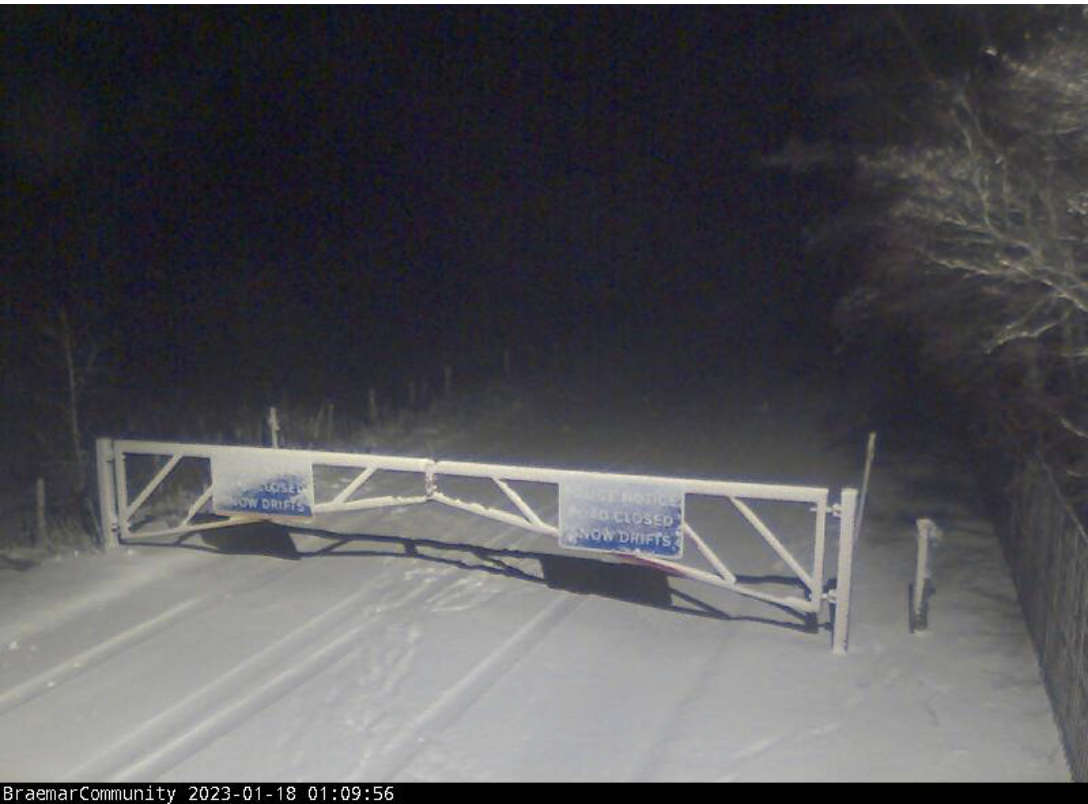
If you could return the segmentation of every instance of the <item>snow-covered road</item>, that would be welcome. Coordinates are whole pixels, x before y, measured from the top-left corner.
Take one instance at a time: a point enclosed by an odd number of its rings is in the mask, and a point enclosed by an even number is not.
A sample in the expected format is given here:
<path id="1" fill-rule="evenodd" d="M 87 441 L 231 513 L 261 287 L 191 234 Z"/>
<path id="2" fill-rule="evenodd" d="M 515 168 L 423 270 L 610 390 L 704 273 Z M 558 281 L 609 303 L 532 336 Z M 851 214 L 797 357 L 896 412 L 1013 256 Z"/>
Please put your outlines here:
<path id="1" fill-rule="evenodd" d="M 855 613 L 849 655 L 833 656 L 827 632 L 806 633 L 778 609 L 673 578 L 671 607 L 553 589 L 542 566 L 557 549 L 547 539 L 447 509 L 391 510 L 331 522 L 344 536 L 294 533 L 295 557 L 134 545 L 108 555 L 65 556 L 28 572 L 0 574 L 0 777 L 9 780 L 991 780 L 1064 780 L 1069 778 L 1042 682 L 999 547 L 966 499 L 956 498 L 960 470 L 918 457 L 886 454 L 879 459 L 855 571 Z M 857 482 L 864 443 L 828 447 L 826 406 L 812 389 L 775 387 L 769 400 L 697 394 L 637 395 L 619 387 L 584 391 L 528 386 L 476 395 L 378 446 L 385 452 L 622 471 L 840 486 Z M 930 631 L 922 637 L 908 634 L 906 597 L 913 570 L 915 516 L 935 516 L 948 534 L 937 559 Z"/>

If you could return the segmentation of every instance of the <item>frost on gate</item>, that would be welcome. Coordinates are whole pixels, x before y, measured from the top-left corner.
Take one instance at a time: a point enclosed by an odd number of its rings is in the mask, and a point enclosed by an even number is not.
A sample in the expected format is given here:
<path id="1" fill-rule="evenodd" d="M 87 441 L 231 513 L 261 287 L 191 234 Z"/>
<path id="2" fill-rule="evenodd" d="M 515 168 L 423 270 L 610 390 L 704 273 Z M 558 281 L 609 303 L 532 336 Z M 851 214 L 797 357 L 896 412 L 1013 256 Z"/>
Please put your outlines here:
<path id="1" fill-rule="evenodd" d="M 569 548 L 622 553 L 643 553 L 672 558 L 680 558 L 684 549 L 682 532 L 684 493 L 682 488 L 668 484 L 612 479 L 580 479 L 576 481 L 565 480 L 559 484 L 559 511 L 560 545 Z"/>

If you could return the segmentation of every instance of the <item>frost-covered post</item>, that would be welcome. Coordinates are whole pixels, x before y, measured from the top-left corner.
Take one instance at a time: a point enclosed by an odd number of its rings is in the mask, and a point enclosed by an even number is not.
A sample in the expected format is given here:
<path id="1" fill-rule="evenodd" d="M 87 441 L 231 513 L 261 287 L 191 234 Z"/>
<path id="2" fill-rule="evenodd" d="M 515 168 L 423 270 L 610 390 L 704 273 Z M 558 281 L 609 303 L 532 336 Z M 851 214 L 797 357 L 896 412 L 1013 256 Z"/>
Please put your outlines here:
<path id="1" fill-rule="evenodd" d="M 270 407 L 267 421 L 271 438 L 271 444 L 273 448 L 279 448 L 279 438 L 278 434 L 280 429 L 277 414 L 276 407 Z"/>
<path id="2" fill-rule="evenodd" d="M 916 521 L 917 533 L 917 552 L 916 567 L 911 597 L 911 632 L 925 631 L 928 624 L 928 598 L 932 590 L 930 548 L 932 544 L 940 539 L 940 530 L 932 519 L 921 518 Z"/>
<path id="3" fill-rule="evenodd" d="M 99 520 L 101 545 L 104 550 L 116 549 L 119 545 L 118 531 L 119 527 L 114 463 L 115 459 L 112 442 L 107 438 L 97 438 L 96 443 L 96 473 L 98 486 L 99 508 Z"/>
<path id="4" fill-rule="evenodd" d="M 854 489 L 842 489 L 840 504 L 839 548 L 837 578 L 835 594 L 836 605 L 833 627 L 833 653 L 840 655 L 845 654 L 848 646 L 850 603 L 855 534 L 855 516 L 858 492 Z"/>

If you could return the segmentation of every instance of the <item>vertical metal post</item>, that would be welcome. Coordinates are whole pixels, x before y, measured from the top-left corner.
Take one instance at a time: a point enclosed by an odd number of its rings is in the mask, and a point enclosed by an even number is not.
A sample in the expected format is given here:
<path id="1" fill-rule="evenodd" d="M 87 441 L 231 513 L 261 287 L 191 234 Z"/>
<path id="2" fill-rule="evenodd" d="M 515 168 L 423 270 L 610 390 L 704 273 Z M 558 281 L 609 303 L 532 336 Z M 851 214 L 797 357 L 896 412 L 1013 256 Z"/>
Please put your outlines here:
<path id="1" fill-rule="evenodd" d="M 129 520 L 131 513 L 129 509 L 129 499 L 127 481 L 127 475 L 125 463 L 125 453 L 114 444 L 112 457 L 115 495 L 118 515 L 117 526 L 118 543 L 130 537 L 129 526 Z"/>
<path id="2" fill-rule="evenodd" d="M 861 525 L 864 514 L 869 485 L 870 476 L 875 455 L 876 441 L 877 436 L 876 432 L 870 432 L 868 438 L 866 452 L 866 457 L 860 496 L 858 504 L 856 520 L 856 536 L 860 531 Z"/>
<path id="3" fill-rule="evenodd" d="M 940 530 L 931 519 L 921 518 L 916 520 L 917 534 L 917 551 L 916 568 L 911 598 L 911 614 L 910 621 L 912 634 L 927 629 L 928 621 L 927 601 L 931 577 L 930 560 L 930 546 L 933 540 L 939 537 Z"/>
<path id="4" fill-rule="evenodd" d="M 841 512 L 839 536 L 838 574 L 836 588 L 836 608 L 833 626 L 833 652 L 838 655 L 845 655 L 848 645 L 852 574 L 855 543 L 855 518 L 858 494 L 855 489 L 843 488 L 841 495 L 840 506 Z"/>
<path id="5" fill-rule="evenodd" d="M 813 602 L 821 603 L 821 597 L 823 593 L 826 532 L 827 512 L 827 491 L 817 503 L 814 538 L 814 551 L 813 574 L 814 587 L 811 592 Z M 815 618 L 818 625 L 820 611 L 818 607 Z"/>
<path id="6" fill-rule="evenodd" d="M 96 441 L 96 474 L 97 478 L 101 545 L 106 551 L 118 548 L 118 512 L 116 491 L 112 463 L 114 459 L 112 440 L 99 437 Z"/>

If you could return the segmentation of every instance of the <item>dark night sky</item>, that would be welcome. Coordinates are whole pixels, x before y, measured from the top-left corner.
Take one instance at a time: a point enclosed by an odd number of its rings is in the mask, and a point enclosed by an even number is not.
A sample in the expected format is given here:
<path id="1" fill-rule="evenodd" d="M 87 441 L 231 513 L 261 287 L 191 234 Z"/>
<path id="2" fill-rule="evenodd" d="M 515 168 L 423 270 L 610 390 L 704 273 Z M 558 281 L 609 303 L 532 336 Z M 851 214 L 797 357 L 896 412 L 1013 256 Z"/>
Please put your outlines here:
<path id="1" fill-rule="evenodd" d="M 721 327 L 721 310 L 754 307 L 796 326 L 795 302 L 822 284 L 798 269 L 797 227 L 820 198 L 816 190 L 754 167 L 758 155 L 822 125 L 808 92 L 829 58 L 824 30 L 839 11 L 822 7 L 616 8 L 591 7 L 511 8 L 7 8 L 3 10 L 3 153 L 7 346 L 26 338 L 28 315 L 63 297 L 114 335 L 113 357 L 123 371 L 156 381 L 217 377 L 227 370 L 267 381 L 277 364 L 312 365 L 343 354 L 341 377 L 363 372 L 386 349 L 450 351 L 486 342 L 615 325 Z"/>

